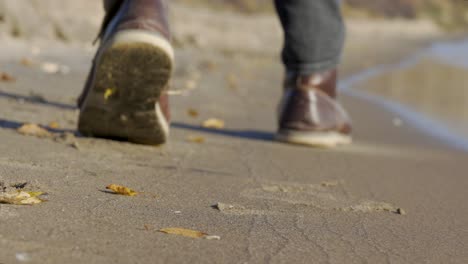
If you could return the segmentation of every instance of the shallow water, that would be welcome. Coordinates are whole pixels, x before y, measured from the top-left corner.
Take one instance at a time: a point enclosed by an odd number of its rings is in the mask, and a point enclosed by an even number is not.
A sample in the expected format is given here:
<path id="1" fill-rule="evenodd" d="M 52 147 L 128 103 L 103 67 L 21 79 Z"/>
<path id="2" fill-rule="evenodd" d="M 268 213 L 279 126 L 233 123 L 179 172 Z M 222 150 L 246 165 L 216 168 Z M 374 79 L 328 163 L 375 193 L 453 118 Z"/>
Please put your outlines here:
<path id="1" fill-rule="evenodd" d="M 414 55 L 397 65 L 386 65 L 371 69 L 341 82 L 341 88 L 350 95 L 377 102 L 395 114 L 396 118 L 416 126 L 454 146 L 468 151 L 468 40 L 450 43 L 438 43 Z"/>

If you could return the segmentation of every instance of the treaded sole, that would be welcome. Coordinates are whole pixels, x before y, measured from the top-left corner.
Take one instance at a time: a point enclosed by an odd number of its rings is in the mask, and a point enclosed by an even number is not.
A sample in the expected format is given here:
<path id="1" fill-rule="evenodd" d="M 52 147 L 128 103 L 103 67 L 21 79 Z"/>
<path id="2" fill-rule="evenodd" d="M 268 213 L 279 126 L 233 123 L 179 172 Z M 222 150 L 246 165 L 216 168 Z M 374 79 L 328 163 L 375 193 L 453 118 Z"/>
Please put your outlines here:
<path id="1" fill-rule="evenodd" d="M 137 32 L 131 32 L 130 34 L 117 36 L 102 52 L 97 58 L 94 81 L 81 109 L 79 120 L 79 130 L 83 135 L 88 136 L 124 140 L 135 143 L 153 145 L 161 144 L 167 141 L 169 130 L 169 124 L 162 113 L 158 103 L 160 96 L 167 86 L 172 73 L 173 65 L 173 53 L 167 51 L 170 46 L 166 40 L 161 37 L 157 36 L 155 41 L 147 41 L 155 37 Z"/>
<path id="2" fill-rule="evenodd" d="M 308 146 L 320 148 L 331 148 L 336 147 L 342 145 L 347 145 L 352 143 L 352 136 L 346 135 L 336 132 L 307 132 L 284 130 L 278 132 L 276 136 L 277 140 L 282 142 Z"/>

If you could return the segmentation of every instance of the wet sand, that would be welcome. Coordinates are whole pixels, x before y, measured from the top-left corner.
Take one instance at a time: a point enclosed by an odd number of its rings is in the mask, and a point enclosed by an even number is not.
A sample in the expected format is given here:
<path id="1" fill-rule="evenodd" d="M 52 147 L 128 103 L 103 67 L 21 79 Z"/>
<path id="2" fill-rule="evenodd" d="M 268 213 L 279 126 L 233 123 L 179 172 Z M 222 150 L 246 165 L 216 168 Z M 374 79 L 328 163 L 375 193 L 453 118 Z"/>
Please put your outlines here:
<path id="1" fill-rule="evenodd" d="M 356 83 L 353 88 L 362 89 L 371 94 L 378 95 L 397 102 L 405 106 L 410 111 L 409 115 L 419 114 L 434 120 L 440 128 L 431 127 L 423 128 L 436 130 L 445 127 L 453 133 L 462 135 L 468 141 L 468 92 L 467 88 L 468 78 L 468 65 L 466 65 L 468 53 L 466 41 L 459 41 L 451 43 L 438 43 L 420 52 L 420 55 L 408 64 L 404 63 L 388 69 L 360 83 Z M 405 114 L 396 118 L 405 118 Z"/>

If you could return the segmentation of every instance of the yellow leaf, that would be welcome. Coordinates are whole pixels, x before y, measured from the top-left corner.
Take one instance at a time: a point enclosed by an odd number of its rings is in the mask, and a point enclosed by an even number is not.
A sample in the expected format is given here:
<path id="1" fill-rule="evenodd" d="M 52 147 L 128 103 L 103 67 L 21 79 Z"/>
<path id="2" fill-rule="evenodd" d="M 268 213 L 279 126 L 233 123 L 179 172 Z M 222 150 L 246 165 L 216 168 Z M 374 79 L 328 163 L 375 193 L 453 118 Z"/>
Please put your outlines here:
<path id="1" fill-rule="evenodd" d="M 59 122 L 52 121 L 54 122 L 50 122 L 48 125 L 48 127 L 53 129 L 57 129 L 61 126 L 57 123 Z"/>
<path id="2" fill-rule="evenodd" d="M 202 126 L 206 128 L 219 129 L 223 129 L 225 126 L 225 122 L 223 120 L 215 118 L 211 118 L 203 122 Z"/>
<path id="3" fill-rule="evenodd" d="M 190 116 L 194 118 L 198 117 L 199 116 L 199 112 L 197 110 L 193 109 L 189 109 L 187 112 L 189 116 Z"/>
<path id="4" fill-rule="evenodd" d="M 116 89 L 114 88 L 110 88 L 106 89 L 106 90 L 104 94 L 104 99 L 107 100 L 115 93 Z"/>
<path id="5" fill-rule="evenodd" d="M 202 232 L 188 229 L 180 228 L 164 228 L 166 229 L 161 229 L 158 231 L 167 234 L 179 235 L 181 236 L 193 238 L 202 238 L 206 236 L 207 236 L 207 234 Z"/>
<path id="6" fill-rule="evenodd" d="M 113 184 L 110 185 L 105 188 L 109 190 L 110 190 L 116 193 L 116 194 L 128 196 L 134 196 L 138 194 L 137 192 L 127 187 L 122 186 Z"/>
<path id="7" fill-rule="evenodd" d="M 17 191 L 13 191 L 15 192 L 4 193 L 0 193 L 0 203 L 18 205 L 31 205 L 38 204 L 43 202 L 44 201 L 40 199 L 37 197 L 43 194 L 42 192 L 31 192 Z"/>
<path id="8" fill-rule="evenodd" d="M 199 143 L 200 144 L 205 142 L 205 138 L 201 136 L 195 136 L 191 135 L 193 136 L 188 136 L 187 139 L 188 142 L 197 143 Z"/>
<path id="9" fill-rule="evenodd" d="M 51 137 L 52 136 L 50 132 L 45 129 L 41 127 L 36 124 L 24 124 L 24 125 L 17 129 L 18 133 L 25 135 L 31 136 L 35 136 L 41 138 L 47 137 Z"/>
<path id="10" fill-rule="evenodd" d="M 26 192 L 32 197 L 38 197 L 44 194 L 44 192 L 42 192 L 36 191 L 38 192 L 31 191 Z"/>

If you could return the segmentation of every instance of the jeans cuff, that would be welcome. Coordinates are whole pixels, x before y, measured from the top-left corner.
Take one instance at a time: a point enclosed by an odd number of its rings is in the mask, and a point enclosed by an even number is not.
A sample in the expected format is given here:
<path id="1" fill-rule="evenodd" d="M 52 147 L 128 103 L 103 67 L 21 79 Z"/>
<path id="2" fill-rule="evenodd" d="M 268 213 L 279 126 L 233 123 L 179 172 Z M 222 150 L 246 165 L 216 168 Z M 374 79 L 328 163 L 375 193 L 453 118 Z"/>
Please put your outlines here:
<path id="1" fill-rule="evenodd" d="M 341 61 L 340 57 L 329 60 L 311 63 L 305 63 L 293 64 L 285 62 L 285 64 L 287 71 L 293 71 L 301 75 L 306 75 L 327 71 L 333 69 L 334 69 L 338 66 Z"/>

